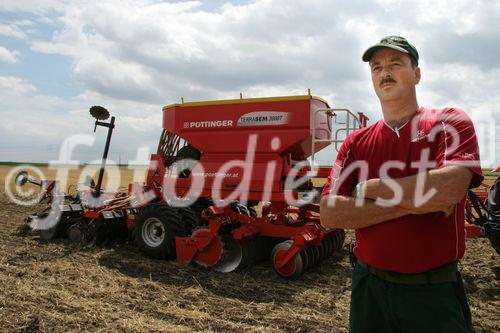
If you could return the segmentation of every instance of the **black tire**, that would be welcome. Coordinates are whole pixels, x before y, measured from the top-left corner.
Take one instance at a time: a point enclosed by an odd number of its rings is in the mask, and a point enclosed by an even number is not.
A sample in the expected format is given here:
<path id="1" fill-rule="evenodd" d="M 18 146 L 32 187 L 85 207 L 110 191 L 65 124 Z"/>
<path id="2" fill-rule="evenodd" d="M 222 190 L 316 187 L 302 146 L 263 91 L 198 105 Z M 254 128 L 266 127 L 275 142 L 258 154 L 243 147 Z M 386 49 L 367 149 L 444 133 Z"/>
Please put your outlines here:
<path id="1" fill-rule="evenodd" d="M 256 217 L 258 216 L 257 211 L 255 207 L 256 206 L 259 204 L 259 201 L 248 201 L 247 206 L 251 217 Z"/>
<path id="2" fill-rule="evenodd" d="M 200 151 L 191 145 L 187 145 L 179 149 L 174 159 L 174 163 L 177 162 L 180 168 L 185 168 L 193 166 L 187 161 L 182 163 L 182 160 L 199 160 L 202 155 Z M 188 178 L 192 170 L 186 169 L 181 171 L 179 174 L 179 178 Z"/>
<path id="3" fill-rule="evenodd" d="M 188 159 L 192 159 L 199 160 L 199 159 L 202 155 L 200 151 L 193 146 L 188 144 L 189 145 L 183 146 L 185 147 L 180 148 L 176 155 L 175 160 Z"/>
<path id="4" fill-rule="evenodd" d="M 500 255 L 500 224 L 496 223 L 486 223 L 484 224 L 485 230 L 486 236 L 487 236 L 490 242 L 490 243 L 497 253 L 498 254 Z"/>
<path id="5" fill-rule="evenodd" d="M 86 240 L 85 238 L 86 234 L 85 232 L 86 230 L 85 220 L 82 218 L 75 218 L 73 223 L 70 225 L 66 231 L 67 238 L 73 243 L 80 245 L 81 245 L 85 244 Z"/>
<path id="6" fill-rule="evenodd" d="M 60 223 L 58 222 L 54 227 L 47 229 L 41 229 L 39 234 L 41 240 L 46 241 L 52 240 L 58 238 L 61 234 L 60 227 Z"/>
<path id="7" fill-rule="evenodd" d="M 471 223 L 482 226 L 484 223 L 488 221 L 488 216 L 489 212 L 485 205 L 480 201 L 478 197 L 473 191 L 469 190 L 467 195 L 477 216 L 477 217 L 472 214 L 470 215 L 472 219 Z"/>
<path id="8" fill-rule="evenodd" d="M 39 229 L 40 240 L 47 241 L 52 240 L 57 238 L 64 233 L 65 229 L 65 220 L 69 218 L 69 216 L 64 214 L 64 212 L 60 212 L 60 216 L 55 212 L 53 211 L 52 207 L 48 207 L 40 213 L 35 214 L 34 219 L 40 219 L 38 223 L 42 225 L 42 228 Z M 50 228 L 44 228 L 43 225 L 50 225 Z"/>
<path id="9" fill-rule="evenodd" d="M 197 220 L 197 226 L 204 226 L 208 225 L 206 220 L 202 219 L 202 212 L 209 207 L 213 205 L 213 201 L 211 199 L 205 198 L 199 198 L 189 207 L 194 213 Z"/>
<path id="10" fill-rule="evenodd" d="M 200 225 L 200 220 L 199 216 L 197 216 L 196 212 L 189 207 L 179 207 L 181 208 L 177 208 L 177 210 L 181 218 L 184 231 L 182 236 L 186 237 L 187 236 L 191 235 L 194 229 Z"/>
<path id="11" fill-rule="evenodd" d="M 490 213 L 492 216 L 493 221 L 494 221 L 499 224 L 500 224 L 500 176 L 490 188 L 490 190 L 488 194 L 487 204 L 487 208 Z"/>
<path id="12" fill-rule="evenodd" d="M 231 209 L 236 212 L 237 212 L 242 215 L 253 217 L 257 217 L 257 213 L 254 207 L 255 206 L 250 205 L 246 206 L 247 205 L 244 205 L 238 201 L 235 201 L 231 203 Z"/>
<path id="13" fill-rule="evenodd" d="M 250 211 L 249 213 L 248 207 L 242 204 L 238 201 L 235 201 L 231 203 L 231 210 L 245 216 L 250 216 Z"/>
<path id="14" fill-rule="evenodd" d="M 137 218 L 135 227 L 134 238 L 136 244 L 141 252 L 150 257 L 160 259 L 174 259 L 176 255 L 175 238 L 179 236 L 183 236 L 185 232 L 181 216 L 176 209 L 165 204 L 158 204 L 148 206 L 141 210 Z"/>
<path id="15" fill-rule="evenodd" d="M 249 206 L 248 209 L 249 212 L 251 217 L 257 217 L 257 212 L 255 208 L 253 206 Z"/>

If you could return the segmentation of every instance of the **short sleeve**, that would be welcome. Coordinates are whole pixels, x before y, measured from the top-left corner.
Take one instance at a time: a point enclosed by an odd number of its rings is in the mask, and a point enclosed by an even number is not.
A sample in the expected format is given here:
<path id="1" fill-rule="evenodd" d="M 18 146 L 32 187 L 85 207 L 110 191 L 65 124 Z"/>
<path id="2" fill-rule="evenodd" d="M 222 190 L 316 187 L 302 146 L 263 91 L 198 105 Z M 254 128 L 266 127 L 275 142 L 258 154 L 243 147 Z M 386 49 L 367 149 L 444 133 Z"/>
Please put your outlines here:
<path id="1" fill-rule="evenodd" d="M 474 173 L 469 187 L 472 188 L 479 186 L 484 178 L 481 170 L 478 144 L 476 135 L 472 121 L 464 111 L 454 108 L 450 108 L 444 110 L 440 118 L 440 132 L 438 136 L 438 148 L 436 156 L 437 168 L 453 165 L 457 165 L 467 167 Z"/>
<path id="2" fill-rule="evenodd" d="M 352 148 L 352 136 L 348 136 L 343 143 L 337 155 L 335 162 L 324 186 L 322 191 L 321 196 L 332 194 L 347 196 L 351 196 L 354 189 L 357 183 L 357 175 L 353 172 L 349 172 L 349 165 L 351 165 L 354 160 Z"/>

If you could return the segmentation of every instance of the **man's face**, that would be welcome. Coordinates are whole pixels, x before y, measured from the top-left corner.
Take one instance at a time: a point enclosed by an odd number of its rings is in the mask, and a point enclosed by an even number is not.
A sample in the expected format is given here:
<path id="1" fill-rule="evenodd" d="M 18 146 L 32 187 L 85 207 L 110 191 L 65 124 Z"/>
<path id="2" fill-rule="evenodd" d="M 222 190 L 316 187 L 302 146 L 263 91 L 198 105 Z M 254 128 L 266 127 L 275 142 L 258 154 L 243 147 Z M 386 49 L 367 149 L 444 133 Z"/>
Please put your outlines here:
<path id="1" fill-rule="evenodd" d="M 372 81 L 375 91 L 381 102 L 387 102 L 399 100 L 403 102 L 407 99 L 413 99 L 415 95 L 415 85 L 420 81 L 420 69 L 413 66 L 409 55 L 403 53 L 389 48 L 381 48 L 371 57 L 370 64 Z"/>

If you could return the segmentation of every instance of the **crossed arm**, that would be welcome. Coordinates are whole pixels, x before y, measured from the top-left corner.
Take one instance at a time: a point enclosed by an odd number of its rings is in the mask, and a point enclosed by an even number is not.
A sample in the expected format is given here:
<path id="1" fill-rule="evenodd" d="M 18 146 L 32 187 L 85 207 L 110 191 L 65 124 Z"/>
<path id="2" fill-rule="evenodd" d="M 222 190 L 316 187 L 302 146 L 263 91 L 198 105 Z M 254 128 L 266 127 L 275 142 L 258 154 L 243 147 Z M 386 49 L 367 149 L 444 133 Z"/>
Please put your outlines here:
<path id="1" fill-rule="evenodd" d="M 374 200 L 388 200 L 394 197 L 395 193 L 386 181 L 377 178 L 368 180 L 364 184 L 364 197 L 361 207 L 356 206 L 356 198 L 350 196 L 332 195 L 323 196 L 320 203 L 321 221 L 322 225 L 330 228 L 355 229 L 367 227 L 406 215 L 413 214 L 424 214 L 434 212 L 442 212 L 449 215 L 459 201 L 463 199 L 469 186 L 472 176 L 472 171 L 462 166 L 449 166 L 428 171 L 423 174 L 396 179 L 392 179 L 393 185 L 400 188 L 402 196 L 396 205 L 384 206 Z M 434 195 L 425 201 L 419 202 L 419 198 L 422 194 L 414 190 L 418 187 L 417 181 L 421 183 L 424 176 L 423 193 L 435 190 Z"/>

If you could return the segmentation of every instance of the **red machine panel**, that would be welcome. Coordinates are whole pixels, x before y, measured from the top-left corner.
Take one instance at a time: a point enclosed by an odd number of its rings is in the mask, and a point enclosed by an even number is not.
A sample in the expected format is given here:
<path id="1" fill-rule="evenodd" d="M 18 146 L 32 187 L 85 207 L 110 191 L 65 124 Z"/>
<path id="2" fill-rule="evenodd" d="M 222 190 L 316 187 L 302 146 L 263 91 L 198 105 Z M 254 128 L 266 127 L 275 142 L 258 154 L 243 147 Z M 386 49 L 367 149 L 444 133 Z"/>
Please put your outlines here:
<path id="1" fill-rule="evenodd" d="M 328 104 L 319 98 L 306 95 L 283 97 L 230 100 L 175 104 L 164 107 L 163 112 L 163 127 L 168 130 L 178 135 L 204 153 L 239 153 L 248 151 L 249 141 L 255 142 L 255 150 L 256 154 L 263 153 L 292 154 L 292 159 L 301 160 L 311 155 L 312 143 L 312 127 L 315 126 L 316 139 L 330 139 L 330 130 L 327 119 L 327 114 L 323 112 L 315 113 L 317 109 L 328 108 Z M 329 143 L 316 143 L 315 152 L 324 147 Z"/>

